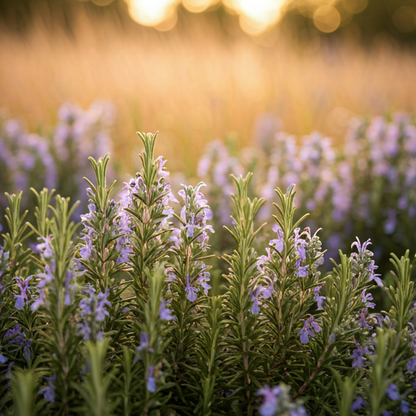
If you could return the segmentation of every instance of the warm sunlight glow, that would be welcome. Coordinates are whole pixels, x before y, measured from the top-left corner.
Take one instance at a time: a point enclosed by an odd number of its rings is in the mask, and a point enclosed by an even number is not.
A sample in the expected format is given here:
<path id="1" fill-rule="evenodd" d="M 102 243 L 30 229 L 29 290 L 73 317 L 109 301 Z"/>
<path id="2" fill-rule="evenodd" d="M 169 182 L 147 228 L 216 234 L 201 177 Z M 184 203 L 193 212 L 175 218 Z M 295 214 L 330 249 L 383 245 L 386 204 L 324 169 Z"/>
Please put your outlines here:
<path id="1" fill-rule="evenodd" d="M 313 16 L 313 20 L 316 27 L 322 32 L 326 33 L 330 33 L 336 30 L 340 26 L 341 22 L 341 16 L 339 12 L 335 7 L 329 5 L 327 6 L 322 6 L 318 8 L 315 12 Z"/>
<path id="2" fill-rule="evenodd" d="M 234 8 L 240 15 L 240 24 L 243 30 L 250 34 L 259 34 L 277 22 L 280 16 L 282 8 L 286 2 L 286 0 L 232 0 L 232 4 Z"/>
<path id="3" fill-rule="evenodd" d="M 183 6 L 188 10 L 191 12 L 195 13 L 199 13 L 204 11 L 209 7 L 218 2 L 217 0 L 182 0 Z"/>
<path id="4" fill-rule="evenodd" d="M 170 20 L 175 12 L 177 4 L 177 0 L 128 0 L 129 12 L 132 18 L 140 24 L 148 26 L 155 26 L 160 24 L 166 20 Z"/>
<path id="5" fill-rule="evenodd" d="M 173 28 L 176 17 L 176 8 L 181 3 L 186 10 L 195 13 L 199 13 L 220 2 L 221 0 L 126 0 L 128 4 L 130 14 L 133 19 L 140 24 L 148 26 L 156 26 L 158 29 L 160 25 L 165 26 L 165 21 L 171 22 L 168 26 Z M 255 35 L 263 32 L 277 22 L 280 17 L 283 6 L 286 4 L 287 0 L 222 0 L 223 3 L 231 13 L 239 15 L 240 25 L 245 32 Z M 93 0 L 96 1 L 110 1 L 108 0 Z"/>

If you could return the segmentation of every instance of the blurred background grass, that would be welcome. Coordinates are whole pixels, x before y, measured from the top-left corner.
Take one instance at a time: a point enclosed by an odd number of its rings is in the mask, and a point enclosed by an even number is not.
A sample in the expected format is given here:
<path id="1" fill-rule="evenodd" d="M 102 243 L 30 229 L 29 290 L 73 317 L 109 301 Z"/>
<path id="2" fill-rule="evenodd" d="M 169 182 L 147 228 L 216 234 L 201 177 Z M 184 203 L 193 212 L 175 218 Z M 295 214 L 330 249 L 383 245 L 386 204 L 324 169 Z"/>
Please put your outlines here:
<path id="1" fill-rule="evenodd" d="M 266 0 L 254 2 L 254 14 L 248 15 L 242 12 L 244 4 L 253 4 L 250 0 L 240 1 L 240 9 L 230 0 L 213 4 L 198 14 L 189 11 L 192 0 L 184 1 L 187 8 L 175 1 L 150 0 L 155 4 L 170 6 L 158 21 L 141 21 L 140 0 L 136 0 L 136 15 L 132 11 L 132 5 L 122 0 L 97 0 L 91 1 L 65 0 L 0 0 L 0 108 L 6 109 L 8 116 L 22 117 L 31 131 L 42 131 L 56 122 L 58 108 L 65 100 L 78 103 L 85 108 L 96 99 L 111 99 L 116 105 L 118 116 L 113 136 L 115 153 L 123 171 L 133 171 L 140 145 L 134 131 L 160 131 L 158 152 L 169 158 L 169 170 L 193 174 L 206 144 L 218 137 L 233 136 L 241 147 L 251 143 L 256 118 L 269 112 L 280 118 L 284 130 L 297 135 L 308 134 L 315 129 L 338 140 L 344 136 L 350 118 L 356 115 L 386 114 L 395 111 L 416 112 L 416 57 L 414 46 L 416 27 L 416 0 L 299 0 L 287 2 L 268 0 L 278 12 L 265 22 L 252 18 Z"/>

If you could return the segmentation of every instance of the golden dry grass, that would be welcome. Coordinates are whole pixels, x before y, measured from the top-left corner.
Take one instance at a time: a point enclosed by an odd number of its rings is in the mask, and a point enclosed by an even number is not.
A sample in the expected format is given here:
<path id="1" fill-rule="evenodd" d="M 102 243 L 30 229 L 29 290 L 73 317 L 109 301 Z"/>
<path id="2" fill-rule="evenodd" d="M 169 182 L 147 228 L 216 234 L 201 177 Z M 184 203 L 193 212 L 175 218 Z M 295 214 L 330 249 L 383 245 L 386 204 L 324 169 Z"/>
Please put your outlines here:
<path id="1" fill-rule="evenodd" d="M 243 34 L 226 37 L 223 31 L 199 18 L 183 29 L 161 34 L 152 29 L 128 28 L 102 20 L 94 22 L 80 15 L 75 36 L 71 38 L 61 30 L 47 31 L 39 21 L 26 39 L 4 32 L 0 33 L 0 106 L 6 108 L 11 116 L 23 116 L 31 130 L 40 125 L 51 125 L 56 119 L 56 111 L 60 104 L 68 100 L 87 106 L 97 98 L 113 100 L 118 110 L 118 119 L 114 135 L 116 155 L 122 159 L 122 169 L 131 169 L 138 147 L 135 130 L 160 131 L 159 152 L 169 156 L 169 169 L 193 172 L 197 158 L 202 154 L 206 143 L 229 132 L 236 132 L 242 145 L 251 142 L 254 121 L 258 115 L 269 111 L 283 119 L 285 131 L 299 135 L 317 130 L 335 137 L 343 137 L 348 118 L 355 114 L 376 114 L 394 110 L 416 111 L 416 56 L 412 52 L 384 46 L 369 50 L 345 46 L 322 47 L 314 52 L 301 51 L 278 38 L 268 46 L 262 46 Z"/>

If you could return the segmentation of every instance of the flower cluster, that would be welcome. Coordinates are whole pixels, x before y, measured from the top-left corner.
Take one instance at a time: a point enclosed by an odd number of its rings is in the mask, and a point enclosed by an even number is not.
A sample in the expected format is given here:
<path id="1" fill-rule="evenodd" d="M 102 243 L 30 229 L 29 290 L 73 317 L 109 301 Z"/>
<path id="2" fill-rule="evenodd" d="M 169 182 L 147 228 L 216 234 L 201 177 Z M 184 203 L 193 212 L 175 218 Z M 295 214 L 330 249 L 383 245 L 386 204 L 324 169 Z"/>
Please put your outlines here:
<path id="1" fill-rule="evenodd" d="M 372 237 L 375 244 L 376 257 L 383 269 L 389 267 L 388 257 L 390 252 L 404 251 L 406 247 L 405 241 L 413 245 L 414 235 L 410 231 L 416 225 L 416 129 L 414 121 L 408 114 L 396 113 L 389 119 L 378 117 L 371 119 L 358 118 L 351 120 L 349 129 L 345 137 L 344 146 L 340 148 L 333 147 L 330 139 L 314 133 L 299 140 L 281 131 L 278 123 L 270 123 L 268 118 L 261 118 L 256 134 L 261 145 L 259 149 L 250 149 L 250 154 L 256 154 L 255 160 L 246 158 L 249 149 L 243 149 L 240 154 L 231 156 L 225 145 L 217 141 L 209 145 L 200 162 L 199 177 L 208 183 L 210 192 L 208 196 L 212 204 L 229 207 L 221 201 L 226 200 L 232 180 L 217 173 L 217 164 L 223 167 L 238 166 L 240 170 L 256 172 L 255 190 L 267 200 L 259 214 L 260 221 L 270 217 L 275 187 L 288 188 L 293 182 L 297 184 L 296 204 L 299 208 L 299 213 L 312 212 L 307 224 L 314 229 L 317 223 L 324 228 L 321 236 L 332 258 L 338 255 L 332 247 L 345 248 L 357 233 L 360 238 Z M 214 220 L 220 224 L 227 224 L 229 220 L 214 209 Z M 218 177 L 223 181 L 217 187 Z M 221 154 L 217 162 L 216 154 Z M 267 127 L 261 127 L 265 122 Z"/>
<path id="2" fill-rule="evenodd" d="M 3 195 L 5 191 L 29 191 L 30 187 L 41 190 L 44 186 L 49 189 L 57 189 L 62 195 L 81 200 L 85 204 L 86 200 L 82 177 L 90 175 L 91 172 L 87 156 L 100 157 L 112 150 L 110 131 L 115 119 L 115 110 L 112 103 L 101 101 L 94 101 L 88 110 L 84 110 L 76 105 L 68 103 L 62 105 L 58 112 L 58 122 L 55 127 L 47 130 L 43 136 L 27 132 L 22 121 L 17 119 L 0 118 L 0 171 L 1 187 L 0 206 L 5 208 L 7 201 Z M 31 194 L 26 192 L 22 202 L 23 207 L 28 207 L 35 202 Z"/>
<path id="3" fill-rule="evenodd" d="M 272 388 L 267 385 L 258 391 L 257 394 L 263 397 L 263 402 L 259 409 L 259 414 L 262 416 L 281 416 L 285 415 L 294 416 L 307 416 L 307 411 L 300 403 L 292 402 L 289 393 L 290 388 L 282 384 Z"/>
<path id="4" fill-rule="evenodd" d="M 80 308 L 79 319 L 80 323 L 78 324 L 79 332 L 82 336 L 84 340 L 96 339 L 102 339 L 103 335 L 103 331 L 102 329 L 104 320 L 109 313 L 105 308 L 112 305 L 107 299 L 109 292 L 108 288 L 103 294 L 102 292 L 96 293 L 96 290 L 92 286 L 88 286 L 83 291 L 88 295 L 80 301 L 79 308 Z"/>

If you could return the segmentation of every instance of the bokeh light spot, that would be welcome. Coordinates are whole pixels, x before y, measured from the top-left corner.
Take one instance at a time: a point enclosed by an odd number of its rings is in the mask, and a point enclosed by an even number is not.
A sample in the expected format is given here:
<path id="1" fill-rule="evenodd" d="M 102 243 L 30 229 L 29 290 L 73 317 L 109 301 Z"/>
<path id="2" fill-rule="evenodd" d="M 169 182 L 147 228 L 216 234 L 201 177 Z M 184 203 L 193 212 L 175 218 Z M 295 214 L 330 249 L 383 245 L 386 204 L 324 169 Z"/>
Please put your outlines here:
<path id="1" fill-rule="evenodd" d="M 322 6 L 317 9 L 313 15 L 313 19 L 314 23 L 318 30 L 325 33 L 330 33 L 336 30 L 340 26 L 341 22 L 341 16 L 338 10 L 334 6 L 328 5 L 326 6 Z"/>
<path id="2" fill-rule="evenodd" d="M 133 19 L 140 24 L 148 26 L 154 26 L 158 25 L 172 17 L 176 10 L 177 2 L 176 0 L 128 0 L 129 13 Z"/>
<path id="3" fill-rule="evenodd" d="M 414 7 L 408 6 L 402 6 L 397 9 L 393 15 L 393 21 L 394 25 L 397 29 L 403 33 L 408 33 L 414 31 L 416 28 L 416 11 Z"/>
<path id="4" fill-rule="evenodd" d="M 240 25 L 244 31 L 250 34 L 259 34 L 261 33 L 277 22 L 281 15 L 282 9 L 286 2 L 286 0 L 234 0 L 232 3 L 234 8 L 240 16 Z"/>
<path id="5" fill-rule="evenodd" d="M 365 10 L 365 9 L 368 5 L 368 0 L 345 0 L 342 4 L 344 8 L 348 11 L 352 13 L 359 13 Z"/>
<path id="6" fill-rule="evenodd" d="M 199 13 L 204 11 L 211 6 L 216 3 L 217 3 L 217 0 L 182 0 L 182 3 L 185 8 L 189 11 L 195 13 Z"/>

